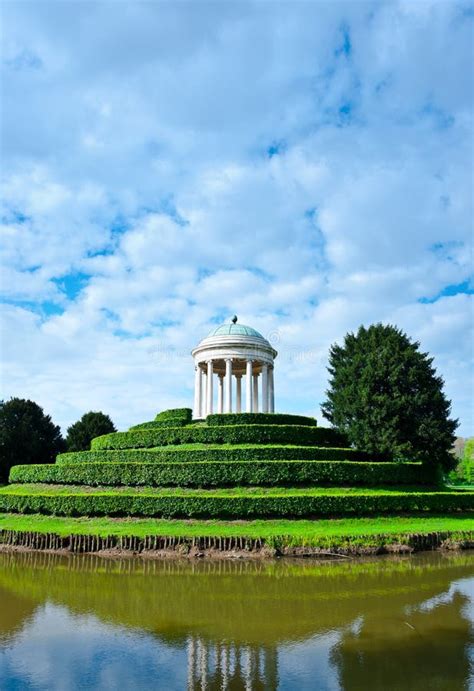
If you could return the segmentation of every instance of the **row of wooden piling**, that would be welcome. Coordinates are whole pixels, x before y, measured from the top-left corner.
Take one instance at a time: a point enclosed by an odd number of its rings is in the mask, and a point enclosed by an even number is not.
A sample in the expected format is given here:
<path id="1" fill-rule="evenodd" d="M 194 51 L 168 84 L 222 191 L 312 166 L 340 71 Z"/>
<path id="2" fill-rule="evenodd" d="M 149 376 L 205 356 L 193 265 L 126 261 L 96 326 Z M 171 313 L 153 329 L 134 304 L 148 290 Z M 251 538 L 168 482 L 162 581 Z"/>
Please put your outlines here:
<path id="1" fill-rule="evenodd" d="M 414 551 L 421 551 L 437 549 L 443 545 L 451 534 L 447 532 L 431 532 L 429 533 L 418 533 L 409 535 L 407 543 Z"/>
<path id="2" fill-rule="evenodd" d="M 120 550 L 138 553 L 149 551 L 176 550 L 183 552 L 194 550 L 202 551 L 207 550 L 213 550 L 225 552 L 238 551 L 253 552 L 262 550 L 265 544 L 265 540 L 261 538 L 253 539 L 240 536 L 230 537 L 218 537 L 148 536 L 142 538 L 135 536 L 106 536 L 73 534 L 68 536 L 61 536 L 54 533 L 48 533 L 28 531 L 0 530 L 0 544 L 38 550 L 51 550 L 56 551 L 63 550 L 75 553 L 91 553 L 112 550 Z"/>
<path id="3" fill-rule="evenodd" d="M 312 546 L 296 547 L 290 537 L 281 536 L 272 540 L 271 550 L 263 537 L 254 539 L 242 536 L 224 537 L 202 537 L 164 536 L 153 535 L 141 538 L 136 536 L 106 536 L 73 534 L 66 536 L 50 533 L 27 531 L 0 530 L 0 545 L 43 551 L 65 551 L 78 554 L 87 554 L 114 550 L 137 554 L 149 552 L 172 551 L 182 554 L 195 554 L 206 551 L 259 553 L 265 548 L 274 555 L 283 554 L 301 555 L 301 549 L 307 555 L 321 555 L 325 553 L 349 554 L 368 553 L 362 545 L 348 544 Z M 399 550 L 422 551 L 443 548 L 474 548 L 474 534 L 470 531 L 464 534 L 456 533 L 456 540 L 452 540 L 452 532 L 436 532 L 411 534 L 403 536 L 403 543 L 399 545 L 393 543 L 393 537 L 380 535 L 368 537 L 368 544 L 379 546 L 373 549 L 375 553 L 391 552 Z M 292 543 L 293 547 L 285 547 Z"/>

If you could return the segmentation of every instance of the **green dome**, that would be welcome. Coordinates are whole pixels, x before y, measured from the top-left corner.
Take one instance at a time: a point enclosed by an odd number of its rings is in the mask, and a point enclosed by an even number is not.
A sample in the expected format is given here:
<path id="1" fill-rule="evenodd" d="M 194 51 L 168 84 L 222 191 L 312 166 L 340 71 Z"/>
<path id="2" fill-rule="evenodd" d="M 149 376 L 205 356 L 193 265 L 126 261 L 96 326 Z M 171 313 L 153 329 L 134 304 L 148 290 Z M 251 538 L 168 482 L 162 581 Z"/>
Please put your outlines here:
<path id="1" fill-rule="evenodd" d="M 265 340 L 261 334 L 257 331 L 251 327 L 242 324 L 236 323 L 227 323 L 221 325 L 214 329 L 208 334 L 207 338 L 216 336 L 239 335 L 244 335 L 259 338 Z"/>

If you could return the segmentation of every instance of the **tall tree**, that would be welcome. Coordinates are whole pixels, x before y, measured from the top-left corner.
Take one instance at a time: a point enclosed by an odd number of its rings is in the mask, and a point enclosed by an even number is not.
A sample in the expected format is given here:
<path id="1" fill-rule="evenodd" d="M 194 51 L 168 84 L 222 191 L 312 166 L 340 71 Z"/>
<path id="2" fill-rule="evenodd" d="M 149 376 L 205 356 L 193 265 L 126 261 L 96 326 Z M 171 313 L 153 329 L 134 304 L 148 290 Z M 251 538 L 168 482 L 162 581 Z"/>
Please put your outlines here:
<path id="1" fill-rule="evenodd" d="M 342 346 L 334 345 L 330 348 L 329 367 L 330 379 L 327 400 L 322 406 L 323 414 L 333 426 L 346 434 L 353 445 L 387 460 L 420 460 L 426 463 L 439 464 L 446 472 L 456 464 L 450 451 L 455 439 L 454 432 L 458 423 L 450 418 L 451 405 L 444 395 L 442 378 L 436 375 L 432 358 L 419 350 L 419 343 L 411 341 L 408 336 L 396 327 L 377 324 L 368 328 L 360 327 L 357 333 L 347 333 Z"/>
<path id="2" fill-rule="evenodd" d="M 68 428 L 67 432 L 66 443 L 68 451 L 75 451 L 88 450 L 92 439 L 100 435 L 111 433 L 117 431 L 110 417 L 102 412 L 96 412 L 90 411 L 82 416 L 82 418 Z"/>
<path id="3" fill-rule="evenodd" d="M 45 415 L 42 408 L 33 401 L 17 398 L 13 398 L 6 402 L 0 401 L 0 481 L 6 481 L 11 467 L 18 464 L 49 463 L 54 461 L 56 454 L 64 450 L 65 446 L 59 426 L 54 425 L 49 415 Z"/>

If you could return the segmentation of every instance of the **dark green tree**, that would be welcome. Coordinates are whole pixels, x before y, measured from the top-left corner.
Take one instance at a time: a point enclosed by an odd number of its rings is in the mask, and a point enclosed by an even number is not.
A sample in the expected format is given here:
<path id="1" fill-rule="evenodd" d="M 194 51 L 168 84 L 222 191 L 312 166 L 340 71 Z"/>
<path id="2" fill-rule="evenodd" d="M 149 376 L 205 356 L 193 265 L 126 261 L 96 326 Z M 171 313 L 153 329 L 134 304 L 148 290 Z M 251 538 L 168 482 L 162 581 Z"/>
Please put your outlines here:
<path id="1" fill-rule="evenodd" d="M 343 346 L 333 345 L 330 350 L 329 365 L 330 380 L 327 400 L 322 407 L 323 414 L 335 428 L 346 434 L 350 442 L 358 448 L 375 454 L 382 460 L 416 460 L 440 465 L 446 472 L 456 464 L 450 451 L 455 439 L 454 432 L 459 422 L 450 418 L 451 405 L 444 395 L 442 378 L 436 375 L 432 358 L 419 350 L 419 343 L 411 341 L 408 336 L 396 327 L 377 324 L 368 328 L 360 327 L 357 333 L 347 333 Z"/>
<path id="2" fill-rule="evenodd" d="M 0 482 L 6 482 L 12 465 L 54 462 L 55 456 L 66 448 L 59 426 L 54 425 L 49 415 L 45 415 L 42 408 L 33 401 L 17 398 L 13 398 L 6 402 L 0 401 Z"/>
<path id="3" fill-rule="evenodd" d="M 110 417 L 102 412 L 96 412 L 90 411 L 82 416 L 82 418 L 68 428 L 67 432 L 66 443 L 68 451 L 80 451 L 90 449 L 90 444 L 92 439 L 99 436 L 117 431 Z"/>

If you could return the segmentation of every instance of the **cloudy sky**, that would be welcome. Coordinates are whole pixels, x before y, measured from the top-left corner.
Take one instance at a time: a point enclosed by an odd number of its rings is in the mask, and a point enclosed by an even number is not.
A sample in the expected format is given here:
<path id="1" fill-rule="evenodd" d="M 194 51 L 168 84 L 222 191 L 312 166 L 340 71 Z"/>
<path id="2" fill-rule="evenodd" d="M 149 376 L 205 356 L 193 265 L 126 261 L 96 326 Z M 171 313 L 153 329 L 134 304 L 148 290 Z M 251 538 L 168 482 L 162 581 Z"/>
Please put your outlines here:
<path id="1" fill-rule="evenodd" d="M 474 4 L 448 1 L 370 2 L 95 2 L 3 2 L 2 103 L 2 397 L 28 397 L 38 402 L 64 429 L 91 408 L 109 413 L 120 429 L 151 418 L 162 408 L 192 405 L 194 376 L 190 350 L 213 326 L 237 314 L 240 321 L 258 328 L 279 350 L 275 373 L 277 410 L 319 415 L 324 397 L 328 348 L 348 331 L 378 321 L 398 325 L 434 356 L 463 435 L 472 434 L 472 284 L 470 280 L 473 224 L 472 73 Z"/>

